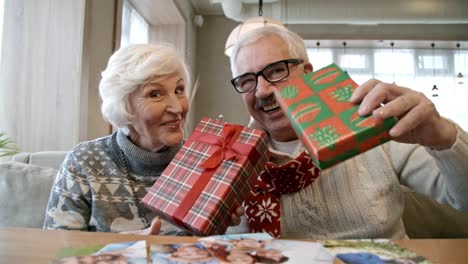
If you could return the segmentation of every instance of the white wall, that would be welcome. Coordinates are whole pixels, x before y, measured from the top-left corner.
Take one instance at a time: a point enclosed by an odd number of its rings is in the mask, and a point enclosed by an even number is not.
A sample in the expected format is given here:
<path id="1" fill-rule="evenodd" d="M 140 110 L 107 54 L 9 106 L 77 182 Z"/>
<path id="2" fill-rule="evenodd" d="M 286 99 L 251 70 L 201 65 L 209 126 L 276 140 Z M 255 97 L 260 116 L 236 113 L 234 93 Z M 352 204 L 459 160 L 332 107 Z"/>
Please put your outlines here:
<path id="1" fill-rule="evenodd" d="M 197 39 L 197 28 L 193 20 L 194 15 L 193 9 L 189 1 L 183 0 L 175 0 L 175 3 L 183 18 L 185 22 L 185 55 L 186 61 L 191 71 L 191 75 L 192 85 L 193 85 L 198 75 L 198 71 L 196 63 L 197 53 L 196 55 Z M 187 133 L 190 133 L 198 122 L 195 115 L 196 109 L 196 105 L 192 105 L 187 120 Z"/>
<path id="2" fill-rule="evenodd" d="M 248 111 L 246 111 L 240 96 L 231 85 L 230 80 L 232 78 L 230 68 L 228 57 L 224 55 L 224 48 L 226 40 L 231 31 L 238 23 L 220 16 L 205 16 L 205 21 L 202 27 L 198 30 L 197 43 L 197 61 L 196 65 L 200 79 L 200 87 L 195 100 L 196 108 L 195 115 L 195 119 L 199 120 L 203 117 L 217 118 L 222 113 L 225 121 L 240 124 L 246 125 L 249 119 Z"/>
<path id="3" fill-rule="evenodd" d="M 87 0 L 86 5 L 85 30 L 83 44 L 84 48 L 82 66 L 82 81 L 81 90 L 83 93 L 87 92 L 87 102 L 81 104 L 80 112 L 82 113 L 81 117 L 80 126 L 81 131 L 79 141 L 88 140 L 104 136 L 111 133 L 111 127 L 102 117 L 100 108 L 101 102 L 99 95 L 99 83 L 101 79 L 101 73 L 107 65 L 108 59 L 113 54 L 115 43 L 115 20 L 116 22 L 115 13 L 116 4 L 114 0 Z"/>

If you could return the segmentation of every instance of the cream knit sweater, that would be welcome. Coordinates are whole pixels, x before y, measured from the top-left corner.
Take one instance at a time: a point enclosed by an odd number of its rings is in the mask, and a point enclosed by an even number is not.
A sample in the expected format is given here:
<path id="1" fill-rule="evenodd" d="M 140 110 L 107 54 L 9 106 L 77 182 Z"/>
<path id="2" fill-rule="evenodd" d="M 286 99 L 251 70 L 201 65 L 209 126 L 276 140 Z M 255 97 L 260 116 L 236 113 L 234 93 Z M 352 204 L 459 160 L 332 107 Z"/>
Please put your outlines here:
<path id="1" fill-rule="evenodd" d="M 304 238 L 327 239 L 365 238 L 385 238 L 400 239 L 406 235 L 401 217 L 403 210 L 403 195 L 400 184 L 405 185 L 416 191 L 427 195 L 441 202 L 463 211 L 468 211 L 468 134 L 457 126 L 458 133 L 456 141 L 450 150 L 434 151 L 421 146 L 391 142 L 375 148 L 323 171 L 320 177 L 310 185 L 301 191 L 281 197 L 281 238 Z M 291 159 L 304 149 L 300 143 L 292 156 L 272 149 L 273 156 L 272 161 L 278 164 L 284 163 Z M 242 222 L 240 226 L 230 228 L 227 232 L 248 232 L 246 223 Z"/>

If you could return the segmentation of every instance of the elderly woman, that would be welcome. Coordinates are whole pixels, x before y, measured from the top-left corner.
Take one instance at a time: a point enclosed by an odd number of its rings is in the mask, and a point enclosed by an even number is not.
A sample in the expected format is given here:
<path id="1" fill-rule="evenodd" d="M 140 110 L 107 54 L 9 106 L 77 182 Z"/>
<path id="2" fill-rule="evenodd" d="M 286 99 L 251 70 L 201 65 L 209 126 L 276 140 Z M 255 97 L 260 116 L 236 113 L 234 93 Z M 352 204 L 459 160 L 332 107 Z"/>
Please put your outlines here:
<path id="1" fill-rule="evenodd" d="M 183 141 L 183 128 L 189 108 L 189 104 L 185 91 L 189 84 L 189 76 L 187 67 L 172 47 L 164 45 L 152 45 L 141 44 L 124 47 L 112 55 L 104 72 L 99 87 L 102 103 L 102 113 L 105 119 L 118 129 L 112 135 L 81 143 L 68 153 L 60 169 L 52 189 L 47 208 L 44 229 L 64 229 L 111 232 L 119 232 L 143 230 L 143 233 L 159 233 L 161 222 L 155 219 L 155 214 L 142 204 L 142 199 L 178 151 Z M 164 222 L 161 230 L 162 234 L 175 234 L 179 230 Z"/>

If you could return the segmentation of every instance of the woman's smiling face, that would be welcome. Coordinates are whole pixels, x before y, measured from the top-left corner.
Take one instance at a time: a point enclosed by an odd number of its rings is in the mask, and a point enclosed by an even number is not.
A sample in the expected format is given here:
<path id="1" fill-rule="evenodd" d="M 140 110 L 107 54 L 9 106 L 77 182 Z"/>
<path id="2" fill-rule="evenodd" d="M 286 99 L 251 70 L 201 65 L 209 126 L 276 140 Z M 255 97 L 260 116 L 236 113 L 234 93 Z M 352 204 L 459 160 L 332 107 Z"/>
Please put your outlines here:
<path id="1" fill-rule="evenodd" d="M 129 112 L 133 115 L 132 122 L 129 126 L 130 130 L 129 136 L 131 141 L 138 146 L 146 150 L 153 152 L 157 152 L 162 150 L 169 146 L 174 146 L 180 144 L 183 139 L 183 128 L 189 107 L 189 103 L 185 91 L 185 82 L 181 73 L 177 73 L 166 77 L 161 77 L 153 79 L 144 84 L 129 95 Z"/>

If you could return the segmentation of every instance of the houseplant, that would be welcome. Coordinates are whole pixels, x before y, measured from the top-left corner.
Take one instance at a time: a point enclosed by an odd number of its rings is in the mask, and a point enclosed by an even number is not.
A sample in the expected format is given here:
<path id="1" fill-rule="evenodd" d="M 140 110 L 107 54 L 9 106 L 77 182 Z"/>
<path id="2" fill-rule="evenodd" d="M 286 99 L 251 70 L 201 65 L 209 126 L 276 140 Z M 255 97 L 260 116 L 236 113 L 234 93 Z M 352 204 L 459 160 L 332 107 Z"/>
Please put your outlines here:
<path id="1" fill-rule="evenodd" d="M 13 155 L 19 152 L 18 151 L 18 150 L 12 139 L 11 139 L 8 137 L 7 137 L 5 132 L 0 132 L 0 158 L 3 157 Z"/>

